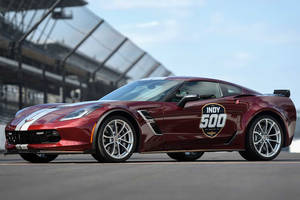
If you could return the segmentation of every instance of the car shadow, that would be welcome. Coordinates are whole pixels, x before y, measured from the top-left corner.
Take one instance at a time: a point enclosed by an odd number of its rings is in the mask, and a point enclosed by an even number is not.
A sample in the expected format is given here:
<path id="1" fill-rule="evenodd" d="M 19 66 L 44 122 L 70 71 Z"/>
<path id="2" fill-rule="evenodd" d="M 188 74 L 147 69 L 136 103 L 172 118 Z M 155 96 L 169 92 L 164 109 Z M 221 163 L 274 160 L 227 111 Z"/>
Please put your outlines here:
<path id="1" fill-rule="evenodd" d="M 272 164 L 277 163 L 283 163 L 287 162 L 296 163 L 300 163 L 300 159 L 277 159 L 279 160 L 267 161 L 257 161 L 237 160 L 204 160 L 190 161 L 186 161 L 180 162 L 182 161 L 166 160 L 138 160 L 132 161 L 130 160 L 125 162 L 117 163 L 103 163 L 91 160 L 87 161 L 76 160 L 60 161 L 54 161 L 50 163 L 54 164 L 126 164 L 175 164 L 207 164 L 212 163 L 229 164 L 241 164 L 245 163 L 249 164 L 254 163 L 252 164 L 264 163 L 268 163 Z"/>

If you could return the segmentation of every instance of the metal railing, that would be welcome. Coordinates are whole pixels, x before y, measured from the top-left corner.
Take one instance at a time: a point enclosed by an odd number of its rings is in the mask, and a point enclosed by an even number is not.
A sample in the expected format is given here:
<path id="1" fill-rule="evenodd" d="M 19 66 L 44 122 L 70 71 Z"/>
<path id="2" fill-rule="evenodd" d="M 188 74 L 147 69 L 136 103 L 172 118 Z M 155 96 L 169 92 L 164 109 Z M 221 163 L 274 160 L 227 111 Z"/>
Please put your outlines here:
<path id="1" fill-rule="evenodd" d="M 24 77 L 23 64 L 30 60 L 37 67 L 43 70 L 42 75 L 43 82 L 47 81 L 45 74 L 49 71 L 52 73 L 57 73 L 62 76 L 60 84 L 63 91 L 62 101 L 66 102 L 68 92 L 70 92 L 66 84 L 66 77 L 75 75 L 80 83 L 88 85 L 92 82 L 100 81 L 117 87 L 129 81 L 147 77 L 172 75 L 172 73 L 150 55 L 113 28 L 109 24 L 85 7 L 87 3 L 83 0 L 4 0 L 0 2 L 0 21 L 1 25 L 0 30 L 0 49 L 1 47 L 1 38 L 7 40 L 9 44 L 7 49 L 12 49 L 14 59 L 18 61 L 18 73 L 17 77 L 19 88 L 19 108 L 23 107 L 23 94 Z M 48 101 L 47 94 L 47 89 L 44 90 L 44 102 Z"/>

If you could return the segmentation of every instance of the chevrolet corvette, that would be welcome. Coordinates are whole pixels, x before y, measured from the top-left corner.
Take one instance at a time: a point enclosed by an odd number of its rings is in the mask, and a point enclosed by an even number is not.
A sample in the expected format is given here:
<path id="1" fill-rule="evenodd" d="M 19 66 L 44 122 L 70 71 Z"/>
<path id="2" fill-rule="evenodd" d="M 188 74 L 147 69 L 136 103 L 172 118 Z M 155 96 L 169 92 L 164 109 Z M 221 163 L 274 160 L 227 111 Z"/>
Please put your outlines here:
<path id="1" fill-rule="evenodd" d="M 5 129 L 7 154 L 18 154 L 26 161 L 37 163 L 43 163 L 52 161 L 60 154 L 91 154 L 98 162 L 123 162 L 130 158 L 133 153 L 166 153 L 169 157 L 178 161 L 193 161 L 198 159 L 206 152 L 229 151 L 238 151 L 243 158 L 252 161 L 265 161 L 275 159 L 283 147 L 287 147 L 291 144 L 295 130 L 296 118 L 295 106 L 291 100 L 289 90 L 275 90 L 273 94 L 262 94 L 253 90 L 231 83 L 219 80 L 193 77 L 168 77 L 166 78 L 149 78 L 132 82 L 110 93 L 98 100 L 69 104 L 58 103 L 37 105 L 25 108 L 17 112 L 14 118 L 7 125 Z"/>

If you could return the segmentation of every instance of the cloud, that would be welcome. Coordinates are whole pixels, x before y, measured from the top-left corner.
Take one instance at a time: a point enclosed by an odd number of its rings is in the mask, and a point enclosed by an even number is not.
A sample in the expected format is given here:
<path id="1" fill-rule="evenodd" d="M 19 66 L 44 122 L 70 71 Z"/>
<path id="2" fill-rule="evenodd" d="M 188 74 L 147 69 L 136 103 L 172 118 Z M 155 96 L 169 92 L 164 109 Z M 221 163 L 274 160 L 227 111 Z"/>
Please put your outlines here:
<path id="1" fill-rule="evenodd" d="M 136 27 L 139 28 L 151 28 L 159 25 L 160 23 L 157 21 L 150 21 L 152 22 L 140 23 L 136 24 Z"/>
<path id="2" fill-rule="evenodd" d="M 270 44 L 286 44 L 291 43 L 300 42 L 300 38 L 298 33 L 293 30 L 283 29 L 278 30 L 278 28 L 263 22 L 258 22 L 247 24 L 236 21 L 226 19 L 222 13 L 214 13 L 211 17 L 209 24 L 204 31 L 207 33 L 212 34 L 220 35 L 229 36 L 241 39 L 248 41 L 257 41 Z"/>
<path id="3" fill-rule="evenodd" d="M 180 24 L 177 20 L 169 19 L 170 20 L 155 21 L 151 21 L 149 22 L 125 25 L 121 27 L 124 33 L 131 39 L 140 46 L 144 47 L 146 46 L 159 44 L 160 45 L 169 42 L 173 41 L 176 39 L 180 38 L 181 33 L 182 29 Z"/>
<path id="4" fill-rule="evenodd" d="M 250 66 L 250 65 L 254 60 L 254 56 L 251 54 L 247 52 L 236 52 L 238 53 L 234 53 L 229 59 L 224 61 L 224 66 L 227 68 L 244 68 Z"/>
<path id="5" fill-rule="evenodd" d="M 205 5 L 206 0 L 113 0 L 109 1 L 99 0 L 88 0 L 90 8 L 97 8 L 97 10 L 107 10 L 107 12 L 125 10 L 125 12 L 138 11 L 142 9 L 155 9 L 150 12 L 156 13 L 158 9 L 161 9 L 159 14 L 145 18 L 144 16 L 142 20 L 137 17 L 134 21 L 118 25 L 118 28 L 123 34 L 129 37 L 133 41 L 142 47 L 151 45 L 157 45 L 164 44 L 171 41 L 187 39 L 187 37 L 183 33 L 187 31 L 183 27 L 189 25 L 184 21 L 186 20 L 194 15 L 195 8 L 201 7 Z M 136 16 L 136 13 L 131 14 Z"/>
<path id="6" fill-rule="evenodd" d="M 212 14 L 211 19 L 211 23 L 214 24 L 214 25 L 223 23 L 225 20 L 225 19 L 222 13 L 218 12 L 216 12 Z"/>
<path id="7" fill-rule="evenodd" d="M 252 59 L 252 57 L 249 53 L 243 52 L 239 52 L 234 55 L 234 56 L 237 60 L 242 61 L 248 61 Z"/>
<path id="8" fill-rule="evenodd" d="M 119 10 L 132 9 L 139 8 L 139 9 L 143 8 L 147 8 L 147 9 L 151 8 L 155 9 L 166 8 L 189 7 L 194 6 L 201 6 L 204 4 L 204 0 L 113 0 L 107 1 L 102 0 L 98 1 L 100 6 L 104 9 L 111 10 Z"/>

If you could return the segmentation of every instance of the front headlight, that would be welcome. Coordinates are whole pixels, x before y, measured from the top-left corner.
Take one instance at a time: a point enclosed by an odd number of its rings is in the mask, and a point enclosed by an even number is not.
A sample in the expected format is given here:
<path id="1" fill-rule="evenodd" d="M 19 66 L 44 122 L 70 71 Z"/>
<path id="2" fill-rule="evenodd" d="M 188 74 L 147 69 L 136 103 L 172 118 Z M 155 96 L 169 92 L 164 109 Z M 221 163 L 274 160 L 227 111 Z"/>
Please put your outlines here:
<path id="1" fill-rule="evenodd" d="M 99 108 L 104 107 L 101 105 L 92 105 L 94 106 L 90 106 L 83 108 L 77 110 L 68 114 L 59 120 L 62 121 L 76 119 L 80 118 L 89 114 Z"/>

